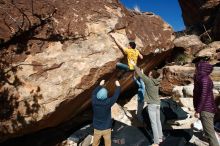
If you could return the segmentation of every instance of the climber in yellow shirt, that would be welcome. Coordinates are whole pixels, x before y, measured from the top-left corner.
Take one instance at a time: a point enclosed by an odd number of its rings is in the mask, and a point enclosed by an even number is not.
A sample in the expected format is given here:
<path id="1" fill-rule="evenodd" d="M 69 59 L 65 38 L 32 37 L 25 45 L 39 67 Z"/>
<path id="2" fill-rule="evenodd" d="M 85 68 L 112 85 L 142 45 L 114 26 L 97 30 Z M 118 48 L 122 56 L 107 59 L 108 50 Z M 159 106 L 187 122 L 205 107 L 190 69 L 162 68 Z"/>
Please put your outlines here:
<path id="1" fill-rule="evenodd" d="M 143 59 L 143 57 L 141 53 L 140 54 L 139 50 L 136 49 L 136 45 L 135 42 L 131 41 L 130 40 L 128 48 L 123 48 L 123 46 L 115 39 L 116 44 L 120 47 L 127 56 L 127 59 L 128 65 L 118 62 L 116 65 L 116 67 L 118 67 L 120 69 L 127 71 L 133 71 L 134 69 L 134 65 L 131 64 L 131 62 L 132 60 L 135 64 L 136 66 L 137 62 L 139 56 L 140 59 Z"/>

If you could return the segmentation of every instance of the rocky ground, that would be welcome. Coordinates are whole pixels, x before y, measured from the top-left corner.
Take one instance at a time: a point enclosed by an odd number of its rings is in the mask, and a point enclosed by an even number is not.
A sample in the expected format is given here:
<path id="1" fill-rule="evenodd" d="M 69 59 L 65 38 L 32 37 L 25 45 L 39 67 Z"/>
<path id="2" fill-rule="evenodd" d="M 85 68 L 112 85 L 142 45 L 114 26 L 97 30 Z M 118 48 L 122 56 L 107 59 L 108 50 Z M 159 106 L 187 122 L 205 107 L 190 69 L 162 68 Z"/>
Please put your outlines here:
<path id="1" fill-rule="evenodd" d="M 115 43 L 114 38 L 126 46 L 129 40 L 135 40 L 138 49 L 144 55 L 144 59 L 139 62 L 138 66 L 144 69 L 145 73 L 154 68 L 159 68 L 163 74 L 163 78 L 160 86 L 160 92 L 162 96 L 169 97 L 178 102 L 192 117 L 186 120 L 176 121 L 170 121 L 167 128 L 190 128 L 190 124 L 197 120 L 193 116 L 192 94 L 193 88 L 193 76 L 195 68 L 191 62 L 196 57 L 205 55 L 210 57 L 213 65 L 217 64 L 220 59 L 217 55 L 216 51 L 220 48 L 219 36 L 220 10 L 220 4 L 219 0 L 203 0 L 193 1 L 179 0 L 180 5 L 183 12 L 183 18 L 186 25 L 187 29 L 180 33 L 174 33 L 172 27 L 155 14 L 148 12 L 141 13 L 132 10 L 128 10 L 117 0 L 108 0 L 104 1 L 96 0 L 62 0 L 58 1 L 50 0 L 47 1 L 43 0 L 34 1 L 26 0 L 0 0 L 0 6 L 1 10 L 0 29 L 0 136 L 0 142 L 13 139 L 25 135 L 32 141 L 35 137 L 35 141 L 31 143 L 27 143 L 28 146 L 34 144 L 38 146 L 44 145 L 48 146 L 47 142 L 56 139 L 67 139 L 61 131 L 73 131 L 80 127 L 80 124 L 91 118 L 91 93 L 101 79 L 107 79 L 107 85 L 110 95 L 114 89 L 114 82 L 117 78 L 119 72 L 115 67 L 116 62 L 123 61 L 124 55 Z M 136 101 L 135 97 L 128 101 L 135 93 L 135 88 L 132 80 L 133 74 L 128 74 L 124 79 L 120 80 L 122 87 L 122 98 L 126 93 L 130 96 L 123 99 L 128 103 L 126 105 L 116 103 L 113 108 L 113 117 L 117 120 L 129 125 L 138 126 L 142 125 L 135 119 Z M 215 67 L 211 76 L 214 82 L 214 92 L 216 99 L 216 104 L 220 106 L 220 71 L 219 67 Z M 77 120 L 82 113 L 86 113 L 88 118 Z M 216 115 L 216 120 L 220 122 L 220 109 Z M 57 134 L 54 139 L 48 139 L 48 135 Z M 36 141 L 35 135 L 42 138 Z M 195 134 L 194 141 L 202 142 L 197 139 Z M 159 53 L 155 53 L 158 49 Z M 42 136 L 43 132 L 46 136 Z"/>
<path id="2" fill-rule="evenodd" d="M 112 109 L 112 113 L 113 119 L 121 122 L 131 126 L 138 127 L 143 127 L 144 125 L 139 121 L 138 120 L 135 113 L 136 113 L 137 98 L 135 97 L 131 99 L 128 103 L 123 106 L 123 107 L 117 104 L 114 105 Z M 198 120 L 198 119 L 193 116 L 194 115 L 194 111 L 189 109 L 188 107 L 182 107 L 184 110 L 190 114 L 190 117 L 186 119 L 182 120 L 176 120 L 168 121 L 164 129 L 164 130 L 177 129 L 191 129 L 194 122 Z M 197 131 L 195 129 L 192 137 L 187 145 L 191 145 L 193 146 L 193 144 L 197 146 L 208 146 L 208 143 L 203 140 L 202 137 L 202 132 L 199 132 Z M 77 143 L 76 143 L 70 138 L 57 145 L 58 146 L 77 146 Z M 88 146 L 88 140 L 84 140 L 86 141 L 82 141 L 80 145 L 84 146 Z M 92 143 L 92 133 L 90 130 L 91 138 L 89 135 L 89 142 Z M 185 105 L 189 104 L 189 102 L 185 103 L 185 102 L 182 103 Z M 192 100 L 189 101 L 192 102 Z"/>

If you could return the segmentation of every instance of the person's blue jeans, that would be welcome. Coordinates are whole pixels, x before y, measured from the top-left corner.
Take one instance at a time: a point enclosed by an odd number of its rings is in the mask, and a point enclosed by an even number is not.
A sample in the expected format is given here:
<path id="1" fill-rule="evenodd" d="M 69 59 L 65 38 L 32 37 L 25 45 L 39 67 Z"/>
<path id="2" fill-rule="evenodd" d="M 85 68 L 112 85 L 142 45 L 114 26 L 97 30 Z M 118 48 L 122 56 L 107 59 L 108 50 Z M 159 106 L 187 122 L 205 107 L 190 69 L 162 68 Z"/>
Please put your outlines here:
<path id="1" fill-rule="evenodd" d="M 139 88 L 138 91 L 138 100 L 140 101 L 144 101 L 144 92 L 146 92 L 142 90 L 144 89 Z"/>
<path id="2" fill-rule="evenodd" d="M 142 123 L 144 123 L 144 119 L 142 113 L 142 112 L 144 108 L 144 101 L 138 100 L 137 109 L 137 119 Z"/>
<path id="3" fill-rule="evenodd" d="M 127 72 L 128 71 L 130 71 L 129 66 L 125 64 L 118 62 L 116 65 L 116 67 L 120 69 L 121 70 L 123 70 Z"/>

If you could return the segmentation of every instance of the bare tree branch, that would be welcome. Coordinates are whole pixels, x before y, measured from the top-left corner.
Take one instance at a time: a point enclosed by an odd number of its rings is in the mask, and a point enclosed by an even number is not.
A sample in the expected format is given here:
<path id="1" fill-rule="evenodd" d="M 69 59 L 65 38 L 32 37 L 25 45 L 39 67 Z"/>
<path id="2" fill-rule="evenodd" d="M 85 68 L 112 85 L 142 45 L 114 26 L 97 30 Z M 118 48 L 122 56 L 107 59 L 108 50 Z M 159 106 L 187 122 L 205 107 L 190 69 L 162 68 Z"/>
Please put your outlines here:
<path id="1" fill-rule="evenodd" d="M 29 24 L 29 28 L 31 26 L 31 22 L 28 17 L 24 12 L 23 10 L 17 7 L 14 3 L 14 2 L 10 3 L 6 3 L 10 5 L 11 5 L 17 9 L 18 9 L 21 14 L 23 14 L 23 18 L 24 16 L 27 20 Z M 24 24 L 24 18 L 22 23 Z M 22 26 L 23 26 L 23 25 L 22 24 Z"/>
<path id="2" fill-rule="evenodd" d="M 203 23 L 203 27 L 205 31 L 205 32 L 208 36 L 211 42 L 212 40 L 212 39 L 209 34 L 204 24 Z"/>

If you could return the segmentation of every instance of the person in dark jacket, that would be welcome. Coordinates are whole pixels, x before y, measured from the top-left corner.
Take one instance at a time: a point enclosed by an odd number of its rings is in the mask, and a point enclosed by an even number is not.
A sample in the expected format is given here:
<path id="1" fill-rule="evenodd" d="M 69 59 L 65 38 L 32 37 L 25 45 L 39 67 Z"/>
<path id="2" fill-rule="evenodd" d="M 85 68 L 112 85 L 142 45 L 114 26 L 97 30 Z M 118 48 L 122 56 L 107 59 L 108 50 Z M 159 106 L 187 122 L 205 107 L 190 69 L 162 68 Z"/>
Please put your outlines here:
<path id="1" fill-rule="evenodd" d="M 107 89 L 103 86 L 105 82 L 105 80 L 103 80 L 99 83 L 101 84 L 93 91 L 92 96 L 93 117 L 94 136 L 93 141 L 93 146 L 98 146 L 100 142 L 100 138 L 103 136 L 105 142 L 105 146 L 111 146 L 111 130 L 112 124 L 111 109 L 112 105 L 116 102 L 119 96 L 120 92 L 120 85 L 119 81 L 115 81 L 116 89 L 113 96 L 109 98 L 108 97 L 108 93 Z"/>
<path id="2" fill-rule="evenodd" d="M 218 146 L 217 137 L 216 139 L 214 128 L 214 121 L 213 121 L 215 113 L 217 109 L 214 101 L 213 88 L 213 83 L 209 75 L 210 75 L 213 69 L 212 65 L 207 62 L 208 61 L 200 60 L 200 61 L 196 63 L 196 67 L 194 79 L 193 101 L 193 102 L 195 110 L 195 117 L 200 118 L 203 126 L 204 132 L 206 135 L 208 139 L 210 146 Z"/>

